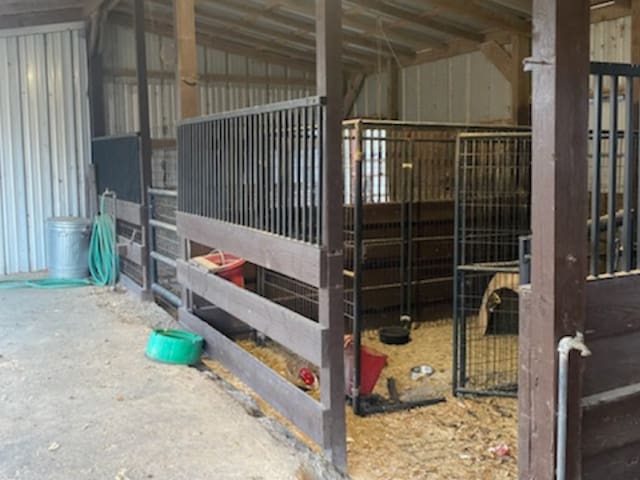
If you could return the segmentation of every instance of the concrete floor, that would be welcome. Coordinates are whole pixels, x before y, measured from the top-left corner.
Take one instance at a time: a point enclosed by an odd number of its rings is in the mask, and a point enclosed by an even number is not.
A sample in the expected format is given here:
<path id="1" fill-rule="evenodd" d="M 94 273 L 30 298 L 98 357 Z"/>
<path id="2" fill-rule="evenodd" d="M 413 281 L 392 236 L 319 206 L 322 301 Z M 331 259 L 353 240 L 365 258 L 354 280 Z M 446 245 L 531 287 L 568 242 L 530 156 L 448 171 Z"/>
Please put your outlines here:
<path id="1" fill-rule="evenodd" d="M 171 325 L 172 319 L 156 306 L 139 302 L 130 295 L 94 288 L 63 290 L 0 290 L 0 479 L 114 479 L 118 480 L 157 479 L 310 479 L 318 476 L 307 471 L 308 457 L 292 444 L 280 440 L 258 419 L 252 417 L 214 381 L 196 369 L 155 363 L 145 358 L 144 351 L 150 326 Z"/>

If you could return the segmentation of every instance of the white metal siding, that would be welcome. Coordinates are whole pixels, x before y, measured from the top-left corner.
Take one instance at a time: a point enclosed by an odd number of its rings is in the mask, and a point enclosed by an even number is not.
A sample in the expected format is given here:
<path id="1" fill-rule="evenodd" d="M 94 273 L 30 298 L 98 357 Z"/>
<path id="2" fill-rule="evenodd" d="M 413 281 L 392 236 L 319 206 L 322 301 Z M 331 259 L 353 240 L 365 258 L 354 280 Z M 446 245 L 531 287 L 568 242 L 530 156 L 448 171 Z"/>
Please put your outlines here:
<path id="1" fill-rule="evenodd" d="M 207 74 L 235 75 L 242 78 L 253 77 L 269 77 L 300 79 L 311 78 L 309 73 L 299 71 L 234 54 L 230 54 L 200 45 L 197 50 L 199 75 L 203 76 L 199 83 L 199 95 L 201 114 L 208 114 L 294 98 L 299 98 L 311 95 L 315 92 L 315 86 L 295 85 L 256 84 L 243 81 L 228 82 L 220 81 L 205 81 Z M 175 137 L 175 81 L 173 76 L 175 69 L 175 44 L 172 38 L 148 32 L 145 37 L 147 49 L 147 67 L 149 71 L 168 73 L 166 78 L 149 78 L 150 125 L 152 138 Z M 105 77 L 105 105 L 108 134 L 119 134 L 138 130 L 137 94 L 137 83 L 135 77 L 128 75 Z M 135 70 L 135 48 L 132 28 L 108 24 L 105 32 L 104 53 L 104 65 L 106 69 L 118 72 Z"/>
<path id="2" fill-rule="evenodd" d="M 486 123 L 511 122 L 511 86 L 504 76 L 479 51 L 428 63 L 406 67 L 401 71 L 400 90 L 400 119 L 414 121 L 434 121 Z M 591 25 L 591 58 L 595 61 L 619 62 L 628 63 L 631 57 L 631 29 L 629 16 Z M 354 107 L 353 116 L 377 117 L 386 115 L 388 74 L 379 73 L 368 76 Z"/>
<path id="3" fill-rule="evenodd" d="M 45 267 L 45 220 L 51 216 L 74 215 L 86 216 L 85 168 L 90 156 L 86 47 L 83 25 L 50 26 L 48 31 L 42 28 L 5 31 L 0 31 L 0 274 L 41 270 Z"/>

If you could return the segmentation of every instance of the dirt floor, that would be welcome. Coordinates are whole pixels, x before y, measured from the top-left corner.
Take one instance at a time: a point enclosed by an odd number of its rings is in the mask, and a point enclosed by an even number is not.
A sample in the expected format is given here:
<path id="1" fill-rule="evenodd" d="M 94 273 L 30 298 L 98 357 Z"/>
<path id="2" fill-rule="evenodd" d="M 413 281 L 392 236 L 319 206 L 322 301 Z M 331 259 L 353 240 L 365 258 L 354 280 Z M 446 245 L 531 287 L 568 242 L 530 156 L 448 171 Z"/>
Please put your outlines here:
<path id="1" fill-rule="evenodd" d="M 455 398 L 451 394 L 452 344 L 452 325 L 450 319 L 423 324 L 412 331 L 412 341 L 406 346 L 392 346 L 380 344 L 374 331 L 364 335 L 363 344 L 387 355 L 387 365 L 376 385 L 375 392 L 388 397 L 386 378 L 393 377 L 396 381 L 400 397 L 411 388 L 424 396 L 445 396 L 445 402 L 408 411 L 375 415 L 364 418 L 353 415 L 351 410 L 347 409 L 349 473 L 356 480 L 406 479 L 495 480 L 517 478 L 517 401 L 511 398 Z M 252 340 L 240 342 L 248 350 L 290 380 L 301 363 L 273 345 L 258 347 Z M 433 376 L 417 381 L 411 380 L 409 374 L 410 367 L 427 363 L 435 369 Z M 287 424 L 280 416 L 261 401 L 257 400 L 263 409 Z M 225 372 L 218 364 L 206 361 L 216 372 Z M 223 373 L 237 387 L 245 389 L 238 381 Z M 298 432 L 298 436 L 304 440 L 304 436 Z M 316 397 L 318 392 L 309 392 Z"/>
<path id="2" fill-rule="evenodd" d="M 76 289 L 38 290 L 31 289 L 0 290 L 0 425 L 0 480 L 49 480 L 94 479 L 126 480 L 261 479 L 321 480 L 342 478 L 320 469 L 323 465 L 287 441 L 273 419 L 255 414 L 249 415 L 221 384 L 197 369 L 154 362 L 145 357 L 144 350 L 151 328 L 178 326 L 168 314 L 152 303 L 143 303 L 130 295 L 112 292 L 105 288 L 84 287 Z"/>

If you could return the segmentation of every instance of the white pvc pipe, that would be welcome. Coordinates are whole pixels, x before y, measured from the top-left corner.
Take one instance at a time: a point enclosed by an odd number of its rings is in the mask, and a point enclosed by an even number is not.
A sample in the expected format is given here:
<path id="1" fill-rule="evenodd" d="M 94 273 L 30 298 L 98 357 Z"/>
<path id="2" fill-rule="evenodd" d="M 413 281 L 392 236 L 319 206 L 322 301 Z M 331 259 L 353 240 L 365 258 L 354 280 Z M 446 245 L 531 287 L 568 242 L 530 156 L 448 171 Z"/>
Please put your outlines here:
<path id="1" fill-rule="evenodd" d="M 582 333 L 578 332 L 575 337 L 568 336 L 561 338 L 558 344 L 557 350 L 559 354 L 558 373 L 558 396 L 557 419 L 556 454 L 556 480 L 565 480 L 566 474 L 566 447 L 568 388 L 569 362 L 569 357 L 571 350 L 578 350 L 583 358 L 592 354 L 584 343 L 584 337 Z"/>

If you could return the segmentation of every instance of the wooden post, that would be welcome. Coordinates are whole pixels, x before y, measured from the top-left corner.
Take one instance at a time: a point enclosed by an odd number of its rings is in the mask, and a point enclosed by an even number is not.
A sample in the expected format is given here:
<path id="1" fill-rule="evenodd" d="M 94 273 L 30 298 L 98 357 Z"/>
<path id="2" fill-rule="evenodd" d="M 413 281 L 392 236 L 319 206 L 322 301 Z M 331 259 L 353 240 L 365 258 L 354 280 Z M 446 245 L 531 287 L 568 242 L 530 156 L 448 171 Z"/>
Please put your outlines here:
<path id="1" fill-rule="evenodd" d="M 174 0 L 175 22 L 174 20 L 177 57 L 176 79 L 177 95 L 176 95 L 179 119 L 194 117 L 199 115 L 198 89 L 197 85 L 198 79 L 196 40 L 195 5 L 195 0 Z"/>
<path id="2" fill-rule="evenodd" d="M 585 233 L 588 200 L 587 187 L 588 96 L 589 60 L 589 3 L 582 0 L 533 0 L 533 53 L 530 65 L 533 72 L 533 118 L 532 269 L 531 293 L 521 317 L 530 338 L 521 339 L 521 348 L 528 348 L 529 364 L 521 364 L 521 375 L 527 377 L 528 391 L 520 391 L 520 434 L 526 436 L 520 443 L 528 449 L 521 452 L 520 479 L 553 479 L 555 474 L 555 434 L 557 403 L 557 343 L 562 336 L 584 332 L 585 316 L 585 288 L 587 272 L 587 239 Z M 569 382 L 567 464 L 567 479 L 581 478 L 581 381 L 582 359 L 572 353 Z"/>
<path id="3" fill-rule="evenodd" d="M 342 207 L 344 190 L 341 153 L 343 108 L 342 87 L 342 30 L 341 26 L 342 4 L 341 0 L 316 0 L 316 68 L 317 94 L 326 98 L 323 145 L 324 161 L 322 176 L 323 193 L 322 204 L 322 240 L 323 260 L 319 301 L 319 320 L 321 325 L 327 329 L 323 359 L 320 369 L 321 402 L 328 410 L 324 420 L 323 448 L 334 464 L 346 472 L 345 394 L 344 385 L 343 350 L 344 322 L 343 270 Z"/>
<path id="4" fill-rule="evenodd" d="M 511 42 L 512 47 L 511 54 L 511 75 L 512 97 L 512 120 L 515 125 L 531 125 L 530 105 L 531 83 L 529 74 L 524 71 L 523 60 L 530 56 L 530 38 L 520 35 L 513 35 Z"/>
<path id="5" fill-rule="evenodd" d="M 148 189 L 151 185 L 152 174 L 151 165 L 151 146 L 147 72 L 144 18 L 144 0 L 134 0 L 134 28 L 136 63 L 136 71 L 138 91 L 139 129 L 140 139 L 141 203 L 143 207 L 142 234 L 146 245 L 149 249 L 150 243 L 149 238 L 147 194 Z M 148 256 L 143 263 L 143 290 L 147 292 L 150 287 L 149 283 L 151 279 L 151 263 Z"/>

